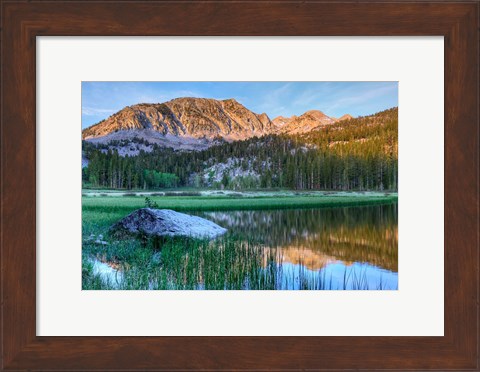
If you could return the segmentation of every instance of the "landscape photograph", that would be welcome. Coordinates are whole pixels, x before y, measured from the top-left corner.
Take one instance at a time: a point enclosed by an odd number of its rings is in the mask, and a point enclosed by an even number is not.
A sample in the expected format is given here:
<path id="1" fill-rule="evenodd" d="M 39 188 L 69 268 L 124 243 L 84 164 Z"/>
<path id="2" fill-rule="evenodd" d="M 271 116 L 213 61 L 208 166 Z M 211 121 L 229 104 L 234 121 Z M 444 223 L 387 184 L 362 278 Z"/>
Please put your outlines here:
<path id="1" fill-rule="evenodd" d="M 84 81 L 82 85 L 81 175 L 82 189 L 82 290 L 398 290 L 398 82 L 123 82 Z"/>

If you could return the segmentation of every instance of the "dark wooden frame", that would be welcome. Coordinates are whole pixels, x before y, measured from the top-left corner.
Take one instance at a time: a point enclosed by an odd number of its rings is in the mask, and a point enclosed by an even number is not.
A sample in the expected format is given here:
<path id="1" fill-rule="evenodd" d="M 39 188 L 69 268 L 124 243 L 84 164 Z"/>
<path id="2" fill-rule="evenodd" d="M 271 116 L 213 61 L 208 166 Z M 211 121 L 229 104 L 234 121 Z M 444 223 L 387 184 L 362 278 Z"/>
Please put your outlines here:
<path id="1" fill-rule="evenodd" d="M 2 3 L 1 58 L 1 302 L 2 369 L 76 370 L 153 369 L 171 370 L 184 369 L 395 369 L 478 370 L 479 166 L 479 1 L 453 2 L 344 2 L 340 3 L 293 1 L 159 1 L 145 2 L 123 1 L 6 1 Z M 445 337 L 37 337 L 35 332 L 36 314 L 36 121 L 36 37 L 45 35 L 363 35 L 407 36 L 428 35 L 444 35 L 445 41 Z"/>

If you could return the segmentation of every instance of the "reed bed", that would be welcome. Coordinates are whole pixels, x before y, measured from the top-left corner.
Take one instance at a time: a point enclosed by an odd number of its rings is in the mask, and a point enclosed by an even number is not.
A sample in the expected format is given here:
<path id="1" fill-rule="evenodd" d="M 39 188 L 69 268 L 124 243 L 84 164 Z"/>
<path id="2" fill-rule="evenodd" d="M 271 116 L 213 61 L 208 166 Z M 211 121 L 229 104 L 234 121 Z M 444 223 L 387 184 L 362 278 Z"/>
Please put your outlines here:
<path id="1" fill-rule="evenodd" d="M 238 239 L 230 236 L 211 241 L 182 238 L 171 238 L 163 240 L 160 244 L 152 242 L 142 245 L 134 240 L 119 242 L 101 247 L 85 246 L 83 254 L 83 289 L 92 290 L 113 289 L 115 283 L 110 283 L 94 272 L 89 260 L 93 257 L 103 262 L 107 262 L 121 272 L 124 280 L 114 289 L 133 290 L 194 290 L 198 289 L 213 290 L 285 290 L 289 289 L 316 290 L 348 289 L 352 290 L 389 289 L 381 280 L 373 287 L 369 287 L 366 271 L 358 271 L 346 268 L 343 282 L 340 286 L 327 275 L 325 270 L 311 271 L 301 264 L 294 267 L 284 265 L 278 257 L 282 255 L 274 248 L 266 249 L 253 240 Z"/>

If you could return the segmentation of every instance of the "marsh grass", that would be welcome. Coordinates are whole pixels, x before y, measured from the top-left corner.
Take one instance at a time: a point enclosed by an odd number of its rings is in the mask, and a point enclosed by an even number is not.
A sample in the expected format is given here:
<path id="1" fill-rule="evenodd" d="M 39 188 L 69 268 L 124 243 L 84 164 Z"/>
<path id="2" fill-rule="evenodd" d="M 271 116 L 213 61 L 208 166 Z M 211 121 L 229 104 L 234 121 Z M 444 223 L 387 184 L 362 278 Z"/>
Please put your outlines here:
<path id="1" fill-rule="evenodd" d="M 334 287 L 331 276 L 327 277 L 326 270 L 310 271 L 300 264 L 293 271 L 291 267 L 285 267 L 279 259 L 281 252 L 276 249 L 260 247 L 254 240 L 245 240 L 234 237 L 227 237 L 212 241 L 183 238 L 172 238 L 164 240 L 160 249 L 155 248 L 156 244 L 150 242 L 145 246 L 134 240 L 116 242 L 107 246 L 97 247 L 85 245 L 82 271 L 83 290 L 114 289 L 114 283 L 105 282 L 99 275 L 94 275 L 89 260 L 89 256 L 118 267 L 123 273 L 123 280 L 116 289 L 133 290 L 193 290 L 197 289 L 216 290 L 272 290 L 293 289 L 310 290 L 351 289 L 356 290 L 379 289 L 389 289 L 380 281 L 375 288 L 369 288 L 366 270 L 345 269 L 343 287 Z"/>
<path id="2" fill-rule="evenodd" d="M 157 204 L 159 208 L 170 209 L 178 211 L 219 211 L 277 209 L 314 208 L 378 205 L 396 203 L 398 199 L 397 195 L 379 196 L 358 195 L 354 196 L 289 196 L 267 197 L 261 196 L 248 198 L 222 195 L 208 196 L 157 196 L 149 195 L 150 200 Z M 83 207 L 83 211 L 90 211 L 99 210 L 113 212 L 127 212 L 144 207 L 144 198 L 136 197 L 125 197 L 99 196 L 97 197 L 86 197 L 82 199 Z"/>
<path id="3" fill-rule="evenodd" d="M 253 237 L 237 236 L 229 234 L 211 241 L 185 238 L 169 238 L 162 241 L 148 240 L 145 244 L 136 239 L 116 240 L 108 235 L 108 228 L 128 213 L 145 205 L 145 199 L 137 196 L 109 197 L 100 196 L 95 198 L 83 198 L 82 233 L 84 238 L 82 253 L 82 288 L 88 290 L 99 290 L 112 289 L 135 290 L 149 289 L 156 290 L 193 290 L 197 289 L 220 290 L 239 290 L 243 289 L 258 290 L 289 289 L 319 290 L 342 289 L 390 289 L 382 279 L 373 288 L 369 288 L 366 271 L 359 271 L 352 269 L 345 269 L 343 283 L 339 286 L 325 270 L 312 271 L 307 269 L 301 262 L 293 270 L 291 266 L 282 264 L 282 249 L 267 248 Z M 190 196 L 175 197 L 171 196 L 154 197 L 149 195 L 159 208 L 168 208 L 180 211 L 194 210 L 199 211 L 295 208 L 300 207 L 309 208 L 352 205 L 395 203 L 397 196 L 373 197 L 314 197 L 304 196 L 278 197 L 238 198 L 227 196 L 204 197 Z M 93 271 L 92 258 L 107 263 L 122 271 L 123 279 L 119 284 L 112 283 Z M 109 245 L 99 245 L 85 238 L 93 235 L 102 234 Z"/>

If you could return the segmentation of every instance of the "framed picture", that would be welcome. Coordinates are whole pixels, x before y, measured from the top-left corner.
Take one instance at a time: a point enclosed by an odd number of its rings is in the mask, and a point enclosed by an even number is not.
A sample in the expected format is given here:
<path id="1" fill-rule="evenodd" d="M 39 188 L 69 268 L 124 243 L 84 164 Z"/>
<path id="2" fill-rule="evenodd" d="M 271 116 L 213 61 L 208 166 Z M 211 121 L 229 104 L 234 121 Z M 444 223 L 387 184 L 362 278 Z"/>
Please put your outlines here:
<path id="1" fill-rule="evenodd" d="M 246 2 L 7 2 L 2 3 L 2 78 L 1 146 L 2 369 L 67 370 L 367 369 L 478 370 L 479 128 L 478 103 L 478 2 L 358 3 Z"/>

